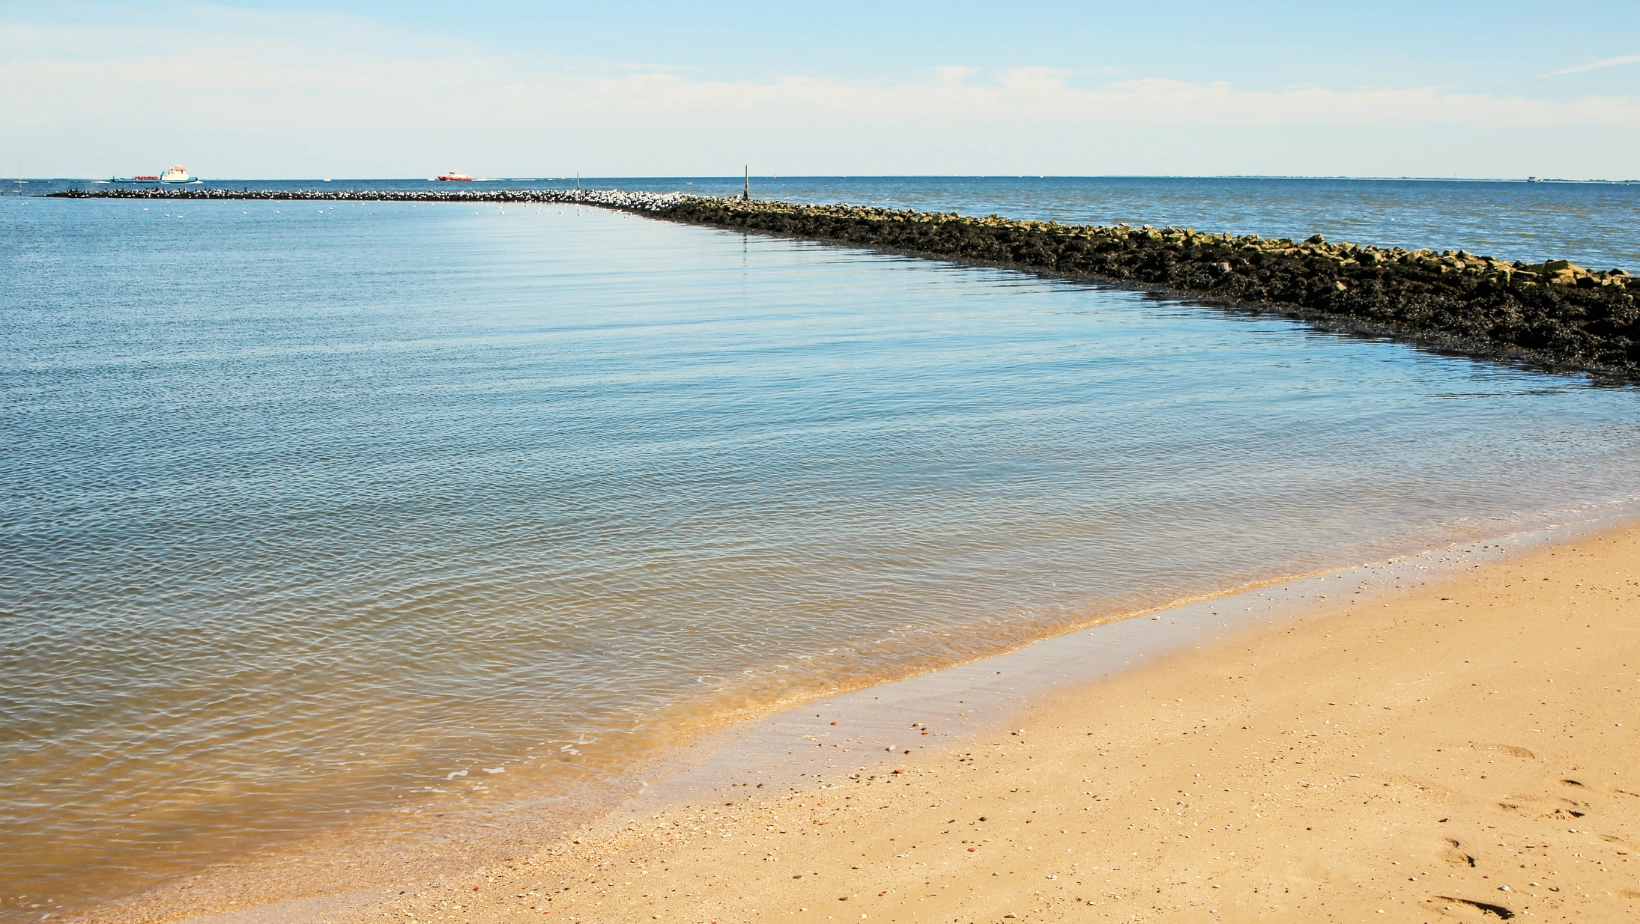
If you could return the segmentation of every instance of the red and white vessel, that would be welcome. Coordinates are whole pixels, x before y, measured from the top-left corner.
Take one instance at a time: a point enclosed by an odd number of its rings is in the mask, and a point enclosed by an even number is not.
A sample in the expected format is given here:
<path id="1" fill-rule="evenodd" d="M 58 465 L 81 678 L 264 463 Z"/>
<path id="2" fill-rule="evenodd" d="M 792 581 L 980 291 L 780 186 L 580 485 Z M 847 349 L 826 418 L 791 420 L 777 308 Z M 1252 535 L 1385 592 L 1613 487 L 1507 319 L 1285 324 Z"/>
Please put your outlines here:
<path id="1" fill-rule="evenodd" d="M 457 170 L 452 170 L 435 178 L 439 181 L 468 182 L 473 182 L 473 177 L 462 173 Z"/>

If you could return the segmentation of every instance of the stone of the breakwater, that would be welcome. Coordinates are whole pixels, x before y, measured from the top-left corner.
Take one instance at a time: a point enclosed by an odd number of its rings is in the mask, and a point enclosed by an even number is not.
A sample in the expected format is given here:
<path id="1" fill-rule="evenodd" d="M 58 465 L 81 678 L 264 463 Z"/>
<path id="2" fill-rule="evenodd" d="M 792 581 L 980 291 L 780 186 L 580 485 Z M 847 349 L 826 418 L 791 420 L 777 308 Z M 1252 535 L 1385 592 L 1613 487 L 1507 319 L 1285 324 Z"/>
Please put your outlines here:
<path id="1" fill-rule="evenodd" d="M 237 190 L 191 187 L 71 191 L 52 195 L 69 198 L 210 199 L 539 203 L 582 204 L 637 212 L 681 222 L 1094 279 L 1202 297 L 1239 306 L 1273 309 L 1324 324 L 1434 343 L 1444 349 L 1482 356 L 1512 355 L 1563 366 L 1640 376 L 1640 285 L 1624 270 L 1590 271 L 1564 260 L 1510 263 L 1461 251 L 1408 250 L 1326 242 L 1320 234 L 1302 241 L 1205 233 L 1189 228 L 1078 225 L 847 205 L 802 205 L 783 202 L 612 190 L 496 189 L 366 190 Z"/>

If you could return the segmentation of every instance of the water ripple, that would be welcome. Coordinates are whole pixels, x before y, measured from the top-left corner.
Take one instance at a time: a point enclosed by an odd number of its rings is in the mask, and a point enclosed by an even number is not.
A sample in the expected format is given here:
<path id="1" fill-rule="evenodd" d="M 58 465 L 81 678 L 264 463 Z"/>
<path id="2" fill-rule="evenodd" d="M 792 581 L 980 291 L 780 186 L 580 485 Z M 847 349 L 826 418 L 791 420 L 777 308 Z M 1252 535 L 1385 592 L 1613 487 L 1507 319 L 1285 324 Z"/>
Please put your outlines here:
<path id="1" fill-rule="evenodd" d="M 1095 617 L 1251 579 L 1369 557 L 1631 497 L 1637 394 L 1111 290 L 683 227 L 590 210 L 340 209 L 323 224 L 272 207 L 197 203 L 180 222 L 125 202 L 0 202 L 5 229 L 0 468 L 0 896 L 110 897 L 220 858 L 339 824 L 347 814 L 410 805 L 492 805 L 610 779 L 739 709 L 967 659 Z"/>

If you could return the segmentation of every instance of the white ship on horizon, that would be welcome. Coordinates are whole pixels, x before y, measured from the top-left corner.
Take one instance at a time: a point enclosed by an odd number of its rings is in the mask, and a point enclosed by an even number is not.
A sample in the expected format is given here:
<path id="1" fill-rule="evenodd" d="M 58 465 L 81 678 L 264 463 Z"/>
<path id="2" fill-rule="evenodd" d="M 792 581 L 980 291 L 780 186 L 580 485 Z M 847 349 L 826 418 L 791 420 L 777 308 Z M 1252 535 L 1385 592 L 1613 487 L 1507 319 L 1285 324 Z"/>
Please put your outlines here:
<path id="1" fill-rule="evenodd" d="M 176 184 L 197 183 L 202 182 L 191 176 L 187 167 L 178 164 L 168 169 L 159 177 L 159 182 L 165 184 Z"/>

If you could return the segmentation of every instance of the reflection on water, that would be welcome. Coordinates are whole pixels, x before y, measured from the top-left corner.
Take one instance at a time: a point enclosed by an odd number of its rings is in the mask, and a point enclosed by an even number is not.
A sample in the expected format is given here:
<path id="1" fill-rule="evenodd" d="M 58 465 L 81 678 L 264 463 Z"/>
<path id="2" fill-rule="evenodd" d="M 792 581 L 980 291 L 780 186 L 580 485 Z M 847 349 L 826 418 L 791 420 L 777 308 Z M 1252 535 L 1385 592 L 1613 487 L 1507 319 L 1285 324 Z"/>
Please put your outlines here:
<path id="1" fill-rule="evenodd" d="M 1123 292 L 685 227 L 593 210 L 349 204 L 6 201 L 0 204 L 5 233 L 0 553 L 0 917 L 113 894 L 369 811 L 484 806 L 614 779 L 712 718 L 780 699 L 952 663 L 1108 613 L 1262 577 L 1379 556 L 1450 536 L 1484 534 L 1629 496 L 1639 443 L 1636 394 Z"/>

